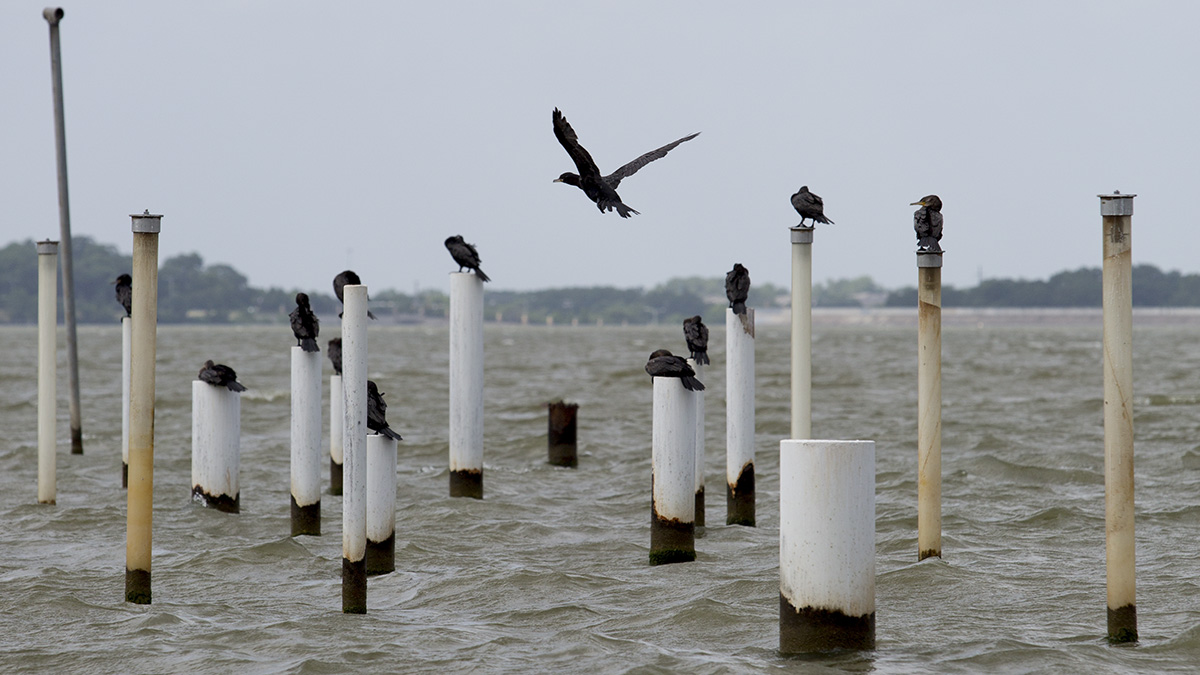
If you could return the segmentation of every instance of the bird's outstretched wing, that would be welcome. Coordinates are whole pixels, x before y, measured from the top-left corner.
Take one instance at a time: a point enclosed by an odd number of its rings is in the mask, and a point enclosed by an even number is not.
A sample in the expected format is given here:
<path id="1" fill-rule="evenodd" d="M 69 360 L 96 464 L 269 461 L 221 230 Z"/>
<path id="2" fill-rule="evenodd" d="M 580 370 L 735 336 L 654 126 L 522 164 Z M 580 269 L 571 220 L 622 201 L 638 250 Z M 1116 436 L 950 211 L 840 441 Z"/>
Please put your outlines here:
<path id="1" fill-rule="evenodd" d="M 553 129 L 556 137 L 573 161 L 581 177 L 591 176 L 599 179 L 600 175 L 598 167 L 588 152 L 579 144 L 576 133 L 559 110 L 555 108 L 553 112 Z"/>
<path id="2" fill-rule="evenodd" d="M 632 175 L 649 163 L 666 156 L 668 152 L 677 146 L 698 136 L 699 132 L 685 137 L 657 149 L 646 153 L 634 160 L 622 166 L 609 175 L 604 177 L 604 181 L 613 188 L 617 188 L 622 180 Z"/>

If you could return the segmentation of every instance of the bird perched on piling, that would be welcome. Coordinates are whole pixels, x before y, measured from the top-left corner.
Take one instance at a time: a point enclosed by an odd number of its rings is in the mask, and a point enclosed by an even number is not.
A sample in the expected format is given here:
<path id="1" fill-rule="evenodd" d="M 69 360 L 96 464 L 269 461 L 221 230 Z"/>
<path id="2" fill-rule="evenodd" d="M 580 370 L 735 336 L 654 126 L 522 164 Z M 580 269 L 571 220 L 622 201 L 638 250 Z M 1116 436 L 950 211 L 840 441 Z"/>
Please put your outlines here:
<path id="1" fill-rule="evenodd" d="M 342 340 L 340 337 L 331 339 L 327 342 L 327 354 L 337 375 L 342 375 Z"/>
<path id="2" fill-rule="evenodd" d="M 909 205 L 917 205 L 921 207 L 914 212 L 914 227 L 918 241 L 917 252 L 942 252 L 939 242 L 942 236 L 943 218 L 941 212 L 942 202 L 937 195 L 929 195 Z"/>
<path id="3" fill-rule="evenodd" d="M 236 392 L 241 392 L 246 390 L 245 386 L 238 382 L 236 373 L 231 367 L 221 364 L 216 364 L 211 360 L 207 360 L 203 367 L 199 373 L 199 379 L 214 386 L 225 386 L 230 390 Z"/>
<path id="4" fill-rule="evenodd" d="M 727 273 L 725 280 L 726 294 L 733 312 L 740 315 L 746 315 L 746 303 L 750 286 L 750 279 L 747 268 L 736 262 L 733 269 Z"/>
<path id="5" fill-rule="evenodd" d="M 708 365 L 710 360 L 707 354 L 708 339 L 709 333 L 708 327 L 703 324 L 701 316 L 697 315 L 683 321 L 683 330 L 688 348 L 690 352 L 690 356 L 697 365 Z"/>
<path id="6" fill-rule="evenodd" d="M 810 219 L 815 223 L 835 224 L 823 215 L 823 201 L 821 197 L 809 191 L 807 186 L 802 186 L 797 193 L 792 195 L 791 202 L 794 208 L 802 217 L 799 227 L 804 227 L 804 219 Z"/>
<path id="7" fill-rule="evenodd" d="M 126 316 L 131 316 L 131 310 L 132 294 L 131 285 L 132 279 L 130 274 L 120 274 L 114 282 L 116 298 L 126 311 Z"/>
<path id="8" fill-rule="evenodd" d="M 661 348 L 651 354 L 645 368 L 646 372 L 653 377 L 672 377 L 681 379 L 683 386 L 689 391 L 703 391 L 705 387 L 695 376 L 695 371 L 682 357 L 676 356 L 669 351 Z"/>
<path id="9" fill-rule="evenodd" d="M 299 345 L 306 352 L 320 352 L 319 347 L 315 339 L 319 332 L 319 321 L 310 306 L 309 297 L 304 293 L 297 293 L 296 298 L 297 307 L 289 314 L 291 327 Z"/>
<path id="10" fill-rule="evenodd" d="M 491 280 L 480 268 L 480 260 L 477 250 L 473 244 L 466 243 L 461 235 L 455 235 L 445 239 L 445 245 L 455 262 L 460 265 L 459 273 L 465 267 L 474 271 L 481 281 L 486 282 Z"/>
<path id="11" fill-rule="evenodd" d="M 351 270 L 346 270 L 336 275 L 333 281 L 333 286 L 337 299 L 342 303 L 344 309 L 343 288 L 346 285 L 360 285 L 361 281 L 357 274 Z M 369 319 L 377 319 L 368 309 L 367 314 Z M 342 318 L 344 312 L 339 312 L 338 317 Z"/>
<path id="12" fill-rule="evenodd" d="M 367 400 L 367 425 L 370 430 L 396 441 L 402 440 L 401 436 L 390 428 L 386 420 L 386 404 L 383 400 L 383 394 L 379 392 L 376 384 L 368 379 L 367 384 L 368 391 Z"/>
<path id="13" fill-rule="evenodd" d="M 555 181 L 578 187 L 595 203 L 601 212 L 616 210 L 620 217 L 627 218 L 639 212 L 622 203 L 616 189 L 622 180 L 632 175 L 648 163 L 661 158 L 678 145 L 696 137 L 699 133 L 692 134 L 649 152 L 622 166 L 608 176 L 602 176 L 590 154 L 581 146 L 573 129 L 559 110 L 555 107 L 552 116 L 554 134 L 575 164 L 579 173 L 564 172 Z"/>

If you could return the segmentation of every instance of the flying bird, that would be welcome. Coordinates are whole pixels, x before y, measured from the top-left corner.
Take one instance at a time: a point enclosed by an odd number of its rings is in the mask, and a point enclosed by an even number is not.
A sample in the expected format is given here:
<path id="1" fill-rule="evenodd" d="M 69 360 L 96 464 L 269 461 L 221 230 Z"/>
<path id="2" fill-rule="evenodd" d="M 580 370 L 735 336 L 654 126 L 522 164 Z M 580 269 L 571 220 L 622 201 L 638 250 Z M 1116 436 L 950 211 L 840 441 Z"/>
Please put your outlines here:
<path id="1" fill-rule="evenodd" d="M 727 273 L 725 280 L 726 294 L 734 314 L 746 315 L 746 302 L 750 286 L 750 278 L 747 268 L 736 262 L 733 269 Z"/>
<path id="2" fill-rule="evenodd" d="M 917 252 L 942 252 L 939 242 L 942 236 L 943 218 L 941 212 L 942 202 L 937 195 L 929 195 L 916 202 L 909 204 L 921 206 L 914 214 L 914 227 L 918 241 Z"/>
<path id="3" fill-rule="evenodd" d="M 622 180 L 632 175 L 647 164 L 663 157 L 671 150 L 680 144 L 696 137 L 699 133 L 689 135 L 645 154 L 619 168 L 608 176 L 601 176 L 599 169 L 586 149 L 581 146 L 574 130 L 559 110 L 555 107 L 552 116 L 554 134 L 574 163 L 579 173 L 565 172 L 553 181 L 575 186 L 583 190 L 589 199 L 595 202 L 601 212 L 616 210 L 620 217 L 627 218 L 639 212 L 622 203 L 616 189 Z"/>
<path id="4" fill-rule="evenodd" d="M 646 372 L 653 377 L 672 377 L 681 379 L 683 386 L 689 391 L 703 391 L 705 387 L 695 376 L 695 371 L 684 358 L 671 354 L 669 350 L 661 349 L 652 353 L 645 367 Z"/>
<path id="5" fill-rule="evenodd" d="M 333 287 L 337 298 L 344 306 L 343 289 L 344 285 L 360 285 L 361 281 L 357 274 L 351 270 L 346 270 L 336 275 L 333 281 Z M 377 319 L 368 309 L 367 314 L 370 319 Z M 342 318 L 344 312 L 339 312 L 338 317 Z"/>
<path id="6" fill-rule="evenodd" d="M 401 436 L 389 428 L 385 415 L 387 406 L 383 399 L 383 394 L 379 392 L 376 384 L 368 379 L 367 384 L 368 391 L 367 400 L 367 425 L 370 430 L 396 441 L 402 440 Z"/>
<path id="7" fill-rule="evenodd" d="M 332 364 L 337 375 L 342 375 L 342 341 L 341 337 L 330 339 L 327 344 L 327 354 Z"/>
<path id="8" fill-rule="evenodd" d="M 822 198 L 808 190 L 807 186 L 802 186 L 797 193 L 792 195 L 791 202 L 795 209 L 802 217 L 799 227 L 804 227 L 804 219 L 810 219 L 816 223 L 835 224 L 823 215 L 823 202 Z"/>
<path id="9" fill-rule="evenodd" d="M 131 285 L 132 279 L 129 274 L 120 274 L 114 282 L 116 298 L 126 311 L 126 316 L 131 316 L 131 310 L 132 294 Z"/>
<path id="10" fill-rule="evenodd" d="M 216 364 L 211 360 L 207 360 L 203 367 L 199 373 L 199 379 L 209 384 L 216 386 L 226 386 L 230 391 L 239 392 L 245 391 L 247 389 L 236 380 L 237 376 L 235 371 L 231 367 L 221 364 Z"/>
<path id="11" fill-rule="evenodd" d="M 297 293 L 296 298 L 297 307 L 289 314 L 291 327 L 299 345 L 306 352 L 320 352 L 319 347 L 315 339 L 319 332 L 319 320 L 311 309 L 309 297 L 304 293 Z"/>
<path id="12" fill-rule="evenodd" d="M 697 315 L 683 321 L 683 330 L 688 348 L 690 352 L 690 356 L 697 365 L 708 365 L 710 360 L 707 354 L 708 339 L 709 333 L 708 327 L 703 324 L 701 316 Z"/>
<path id="13" fill-rule="evenodd" d="M 477 250 L 473 244 L 466 243 L 461 235 L 455 235 L 445 239 L 445 245 L 455 262 L 460 265 L 459 273 L 465 267 L 474 271 L 481 281 L 486 282 L 491 280 L 480 268 L 480 259 Z"/>

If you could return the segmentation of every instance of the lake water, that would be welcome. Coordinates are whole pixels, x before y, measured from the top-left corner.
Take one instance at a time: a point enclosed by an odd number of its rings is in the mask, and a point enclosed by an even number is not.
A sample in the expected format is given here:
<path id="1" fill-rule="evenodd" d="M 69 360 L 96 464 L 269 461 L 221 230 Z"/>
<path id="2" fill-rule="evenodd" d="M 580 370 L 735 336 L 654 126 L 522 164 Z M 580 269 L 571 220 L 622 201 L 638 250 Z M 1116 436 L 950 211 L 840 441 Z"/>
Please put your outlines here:
<path id="1" fill-rule="evenodd" d="M 60 362 L 57 506 L 36 504 L 36 328 L 1 327 L 0 397 L 0 671 L 106 673 L 575 672 L 599 673 L 916 672 L 1196 672 L 1200 652 L 1200 325 L 1137 325 L 1134 339 L 1139 643 L 1110 647 L 1106 635 L 1101 337 L 1099 321 L 1055 325 L 1014 322 L 947 323 L 943 336 L 943 560 L 916 561 L 916 326 L 817 324 L 813 340 L 813 432 L 819 438 L 875 440 L 877 456 L 877 650 L 799 659 L 778 656 L 778 442 L 789 432 L 788 328 L 760 325 L 757 349 L 758 528 L 724 526 L 724 330 L 713 326 L 707 383 L 707 523 L 693 563 L 649 567 L 651 383 L 641 367 L 656 347 L 684 351 L 680 327 L 486 327 L 484 501 L 447 497 L 447 335 L 445 327 L 371 327 L 369 373 L 387 395 L 389 422 L 399 433 L 396 573 L 370 579 L 367 615 L 341 614 L 341 497 L 322 496 L 323 537 L 289 537 L 289 329 L 278 327 L 161 327 L 158 346 L 152 606 L 124 603 L 125 492 L 120 487 L 119 327 L 79 328 L 85 455 L 69 455 L 64 357 Z M 250 389 L 242 399 L 241 514 L 229 515 L 195 506 L 190 499 L 190 383 L 207 357 L 231 365 Z M 562 397 L 579 403 L 579 468 L 546 465 L 546 402 Z M 322 342 L 338 333 L 329 321 Z"/>

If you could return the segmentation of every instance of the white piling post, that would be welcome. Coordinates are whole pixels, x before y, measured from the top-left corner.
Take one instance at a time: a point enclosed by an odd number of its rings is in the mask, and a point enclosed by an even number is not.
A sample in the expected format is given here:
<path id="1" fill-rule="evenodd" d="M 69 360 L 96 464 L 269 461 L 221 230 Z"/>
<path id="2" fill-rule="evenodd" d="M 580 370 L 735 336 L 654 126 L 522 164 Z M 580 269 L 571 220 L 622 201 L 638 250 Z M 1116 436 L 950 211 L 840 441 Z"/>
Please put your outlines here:
<path id="1" fill-rule="evenodd" d="M 57 359 L 57 265 L 58 242 L 47 240 L 36 244 L 38 259 L 38 334 L 39 338 L 37 426 L 38 432 L 38 473 L 37 496 L 39 504 L 56 504 L 56 393 Z"/>
<path id="2" fill-rule="evenodd" d="M 790 228 L 792 248 L 792 288 L 791 311 L 792 326 L 791 343 L 791 439 L 806 439 L 811 437 L 811 346 L 812 324 L 811 310 L 812 300 L 812 246 L 815 227 L 794 227 Z"/>
<path id="3" fill-rule="evenodd" d="M 320 535 L 321 456 L 322 436 L 321 432 L 322 356 L 321 352 L 306 352 L 299 346 L 292 346 L 291 351 L 291 462 L 290 466 L 291 508 L 291 535 Z"/>
<path id="4" fill-rule="evenodd" d="M 650 565 L 691 561 L 695 559 L 694 534 L 695 484 L 695 409 L 694 392 L 687 391 L 679 378 L 665 377 L 653 377 L 652 452 L 652 507 Z"/>
<path id="5" fill-rule="evenodd" d="M 941 556 L 941 272 L 943 252 L 917 251 L 917 260 L 919 277 L 918 286 L 918 497 L 918 560 Z"/>
<path id="6" fill-rule="evenodd" d="M 130 427 L 130 399 L 132 348 L 132 319 L 129 315 L 121 318 L 122 334 L 122 470 L 122 487 L 126 488 L 128 484 L 128 474 Z"/>
<path id="7" fill-rule="evenodd" d="M 192 499 L 204 506 L 228 513 L 238 513 L 240 509 L 239 469 L 240 465 L 240 394 L 222 386 L 217 386 L 198 380 L 192 380 L 193 411 L 192 428 Z"/>
<path id="8" fill-rule="evenodd" d="M 343 444 L 344 412 L 344 398 L 341 374 L 332 374 L 330 380 L 330 495 L 343 495 Z"/>
<path id="9" fill-rule="evenodd" d="M 726 486 L 727 490 L 727 524 L 756 526 L 755 507 L 755 345 L 754 308 L 747 308 L 744 315 L 735 314 L 731 308 L 726 308 L 727 420 Z"/>
<path id="10" fill-rule="evenodd" d="M 1131 222 L 1134 195 L 1115 193 L 1111 195 L 1100 195 L 1103 224 L 1103 348 L 1104 390 L 1106 555 L 1108 640 L 1118 643 L 1138 641 L 1136 603 L 1134 465 L 1132 345 L 1132 297 Z"/>
<path id="11" fill-rule="evenodd" d="M 693 444 L 696 452 L 694 490 L 694 524 L 696 528 L 705 527 L 705 486 L 704 475 L 705 453 L 704 411 L 705 401 L 705 391 L 690 392 L 695 406 L 695 437 Z M 695 377 L 703 382 L 704 377 L 704 366 L 689 358 L 688 362 L 696 373 Z"/>
<path id="12" fill-rule="evenodd" d="M 344 407 L 343 430 L 343 542 L 342 597 L 343 613 L 366 613 L 367 606 L 366 563 L 366 507 L 367 371 L 367 287 L 363 285 L 348 285 L 343 288 L 344 306 L 342 326 L 343 390 Z"/>
<path id="13" fill-rule="evenodd" d="M 366 507 L 366 575 L 373 575 L 389 573 L 395 570 L 395 523 L 397 448 L 397 441 L 379 434 L 371 434 L 366 438 L 367 466 Z"/>
<path id="14" fill-rule="evenodd" d="M 874 441 L 782 440 L 780 446 L 780 651 L 787 654 L 837 649 L 874 649 L 875 639 L 875 454 Z"/>
<path id="15" fill-rule="evenodd" d="M 476 274 L 451 272 L 450 314 L 449 449 L 450 496 L 483 498 L 483 283 Z"/>

